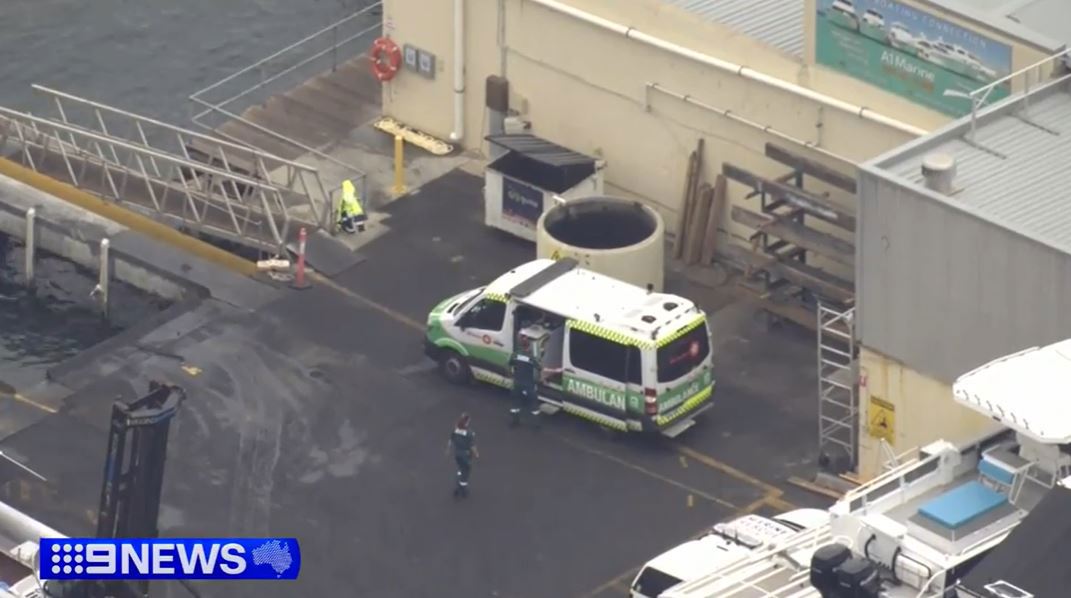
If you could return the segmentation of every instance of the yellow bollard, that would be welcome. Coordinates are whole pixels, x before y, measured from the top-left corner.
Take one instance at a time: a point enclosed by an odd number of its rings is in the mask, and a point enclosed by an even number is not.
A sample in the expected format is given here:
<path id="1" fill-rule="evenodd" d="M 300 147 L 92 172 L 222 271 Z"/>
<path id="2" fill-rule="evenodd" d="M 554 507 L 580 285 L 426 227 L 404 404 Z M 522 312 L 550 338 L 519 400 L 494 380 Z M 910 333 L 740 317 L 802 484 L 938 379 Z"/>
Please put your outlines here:
<path id="1" fill-rule="evenodd" d="M 395 196 L 400 196 L 406 193 L 404 162 L 404 142 L 401 135 L 395 135 L 394 170 L 394 185 L 392 191 Z"/>

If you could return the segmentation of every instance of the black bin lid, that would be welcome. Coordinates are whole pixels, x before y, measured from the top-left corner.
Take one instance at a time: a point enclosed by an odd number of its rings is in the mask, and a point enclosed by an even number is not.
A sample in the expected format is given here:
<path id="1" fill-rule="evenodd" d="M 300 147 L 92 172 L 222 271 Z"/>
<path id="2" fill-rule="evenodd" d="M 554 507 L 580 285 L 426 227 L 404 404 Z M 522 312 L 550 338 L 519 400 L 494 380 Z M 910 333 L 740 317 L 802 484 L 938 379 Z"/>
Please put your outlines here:
<path id="1" fill-rule="evenodd" d="M 558 193 L 565 192 L 596 172 L 596 158 L 585 155 L 549 141 L 530 134 L 487 135 L 486 140 L 506 150 L 506 154 L 493 162 L 489 167 L 503 174 L 548 191 Z"/>

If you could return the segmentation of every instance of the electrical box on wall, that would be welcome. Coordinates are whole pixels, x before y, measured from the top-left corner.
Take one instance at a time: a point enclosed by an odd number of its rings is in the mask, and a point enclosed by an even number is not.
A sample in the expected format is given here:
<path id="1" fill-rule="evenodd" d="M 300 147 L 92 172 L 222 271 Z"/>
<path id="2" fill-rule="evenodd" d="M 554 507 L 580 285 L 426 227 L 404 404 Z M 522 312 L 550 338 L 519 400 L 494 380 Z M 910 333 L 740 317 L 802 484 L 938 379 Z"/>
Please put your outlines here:
<path id="1" fill-rule="evenodd" d="M 403 65 L 406 70 L 419 74 L 429 79 L 434 79 L 436 72 L 436 55 L 410 44 L 403 45 Z"/>
<path id="2" fill-rule="evenodd" d="M 406 70 L 417 72 L 418 68 L 418 49 L 410 44 L 405 44 L 403 47 L 403 63 Z"/>
<path id="3" fill-rule="evenodd" d="M 434 79 L 435 75 L 436 61 L 435 55 L 422 50 L 418 50 L 418 70 L 420 74 L 430 79 Z"/>

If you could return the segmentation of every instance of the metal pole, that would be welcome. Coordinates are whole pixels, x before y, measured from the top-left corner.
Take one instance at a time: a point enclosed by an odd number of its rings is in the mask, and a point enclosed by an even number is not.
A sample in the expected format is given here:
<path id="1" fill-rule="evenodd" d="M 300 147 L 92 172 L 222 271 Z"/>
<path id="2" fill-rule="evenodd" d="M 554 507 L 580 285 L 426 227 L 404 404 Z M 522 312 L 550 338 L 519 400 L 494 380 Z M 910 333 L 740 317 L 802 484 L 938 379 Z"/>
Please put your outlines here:
<path id="1" fill-rule="evenodd" d="M 34 273 L 36 244 L 35 237 L 35 223 L 36 209 L 32 207 L 27 210 L 26 217 L 25 256 L 25 274 L 27 287 L 34 288 L 35 271 Z"/>
<path id="2" fill-rule="evenodd" d="M 405 174 L 404 169 L 404 141 L 401 135 L 395 135 L 394 168 L 394 185 L 392 191 L 395 196 L 400 196 L 406 193 L 406 188 L 404 178 Z"/>
<path id="3" fill-rule="evenodd" d="M 110 268 L 109 259 L 109 255 L 110 241 L 106 238 L 101 240 L 100 245 L 100 265 L 98 286 L 96 290 L 99 294 L 99 299 L 102 313 L 106 318 L 108 314 L 109 292 L 109 272 Z"/>
<path id="4" fill-rule="evenodd" d="M 306 265 L 305 260 L 307 237 L 306 227 L 302 227 L 299 232 L 299 238 L 297 254 L 297 260 L 295 277 L 293 286 L 297 289 L 304 289 L 309 286 L 306 280 L 305 275 Z"/>

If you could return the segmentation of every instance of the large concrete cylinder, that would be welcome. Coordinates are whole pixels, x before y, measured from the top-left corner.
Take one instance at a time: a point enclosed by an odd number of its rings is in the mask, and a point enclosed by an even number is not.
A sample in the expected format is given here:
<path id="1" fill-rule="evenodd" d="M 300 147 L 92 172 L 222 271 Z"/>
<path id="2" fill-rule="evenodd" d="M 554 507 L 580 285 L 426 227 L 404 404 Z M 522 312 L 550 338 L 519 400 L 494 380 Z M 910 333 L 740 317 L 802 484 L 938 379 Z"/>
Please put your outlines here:
<path id="1" fill-rule="evenodd" d="M 556 259 L 572 256 L 582 267 L 646 288 L 648 284 L 656 291 L 662 291 L 664 280 L 664 221 L 656 211 L 638 202 L 603 195 L 567 201 L 546 211 L 537 223 L 537 257 Z"/>

